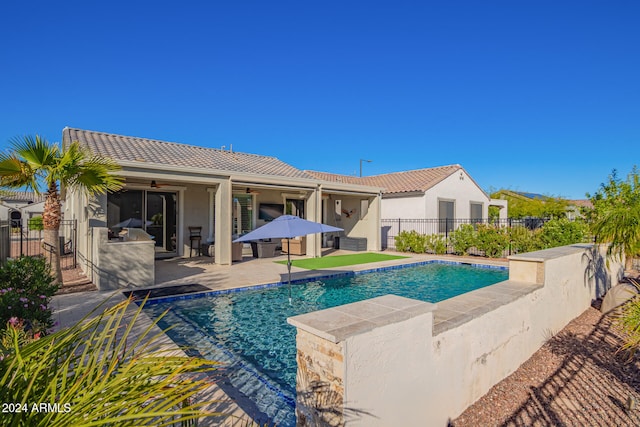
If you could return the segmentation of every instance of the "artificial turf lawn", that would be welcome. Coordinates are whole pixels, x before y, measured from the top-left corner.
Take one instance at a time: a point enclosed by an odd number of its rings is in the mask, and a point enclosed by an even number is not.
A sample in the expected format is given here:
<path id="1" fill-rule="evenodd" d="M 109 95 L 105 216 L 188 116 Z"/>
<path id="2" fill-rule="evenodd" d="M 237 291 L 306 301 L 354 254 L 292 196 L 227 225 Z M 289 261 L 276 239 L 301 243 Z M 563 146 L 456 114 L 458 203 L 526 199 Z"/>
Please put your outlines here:
<path id="1" fill-rule="evenodd" d="M 317 258 L 309 258 L 296 260 L 292 260 L 292 265 L 301 268 L 312 270 L 323 269 L 360 264 L 383 261 L 406 258 L 409 257 L 382 254 L 378 253 L 359 253 L 357 254 L 343 255 L 329 256 Z M 286 261 L 275 261 L 278 263 L 286 265 Z"/>

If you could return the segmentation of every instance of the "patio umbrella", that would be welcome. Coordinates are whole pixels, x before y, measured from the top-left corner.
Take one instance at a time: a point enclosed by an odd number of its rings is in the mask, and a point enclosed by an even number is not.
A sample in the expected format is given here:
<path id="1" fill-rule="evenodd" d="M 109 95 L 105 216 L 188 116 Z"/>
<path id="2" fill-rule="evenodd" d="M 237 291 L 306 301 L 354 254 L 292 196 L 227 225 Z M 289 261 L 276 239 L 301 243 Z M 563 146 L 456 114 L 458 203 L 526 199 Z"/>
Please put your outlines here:
<path id="1" fill-rule="evenodd" d="M 129 218 L 119 223 L 114 225 L 113 227 L 128 228 L 142 228 L 143 223 L 142 219 L 136 218 Z M 152 221 L 145 221 L 145 225 L 150 225 Z"/>
<path id="2" fill-rule="evenodd" d="M 343 229 L 316 222 L 305 220 L 297 216 L 289 215 L 282 215 L 270 222 L 234 240 L 233 242 L 243 242 L 264 239 L 281 238 L 290 239 L 295 237 L 318 233 L 329 232 L 343 231 Z M 291 268 L 290 249 L 287 253 L 288 280 L 289 288 L 289 299 L 291 303 L 291 289 L 290 285 L 291 279 Z"/>

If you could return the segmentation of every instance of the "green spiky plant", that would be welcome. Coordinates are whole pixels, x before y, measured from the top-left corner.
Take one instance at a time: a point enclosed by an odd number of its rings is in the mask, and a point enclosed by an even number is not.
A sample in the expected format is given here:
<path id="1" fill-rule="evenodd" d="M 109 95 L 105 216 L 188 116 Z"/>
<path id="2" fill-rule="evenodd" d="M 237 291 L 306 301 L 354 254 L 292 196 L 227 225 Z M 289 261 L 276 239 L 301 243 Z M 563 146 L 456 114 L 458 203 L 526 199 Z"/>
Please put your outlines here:
<path id="1" fill-rule="evenodd" d="M 623 334 L 623 344 L 620 350 L 626 350 L 630 361 L 640 347 L 640 297 L 634 297 L 626 303 L 620 308 L 620 312 L 616 317 L 616 325 Z"/>
<path id="2" fill-rule="evenodd" d="M 640 255 L 640 173 L 635 166 L 625 180 L 620 179 L 614 169 L 609 176 L 608 182 L 602 183 L 599 190 L 592 196 L 588 195 L 593 205 L 593 209 L 587 212 L 587 217 L 596 242 L 608 245 L 607 255 L 611 257 L 620 259 L 625 256 L 625 270 L 631 270 L 633 257 Z"/>
<path id="3" fill-rule="evenodd" d="M 27 411 L 3 415 L 0 419 L 1 426 L 100 426 L 104 425 L 135 426 L 148 425 L 163 426 L 193 423 L 203 416 L 225 416 L 215 412 L 206 412 L 204 406 L 212 402 L 193 403 L 196 395 L 211 385 L 203 373 L 215 369 L 214 362 L 192 357 L 177 355 L 163 346 L 160 339 L 165 333 L 154 327 L 158 319 L 134 337 L 133 331 L 142 309 L 126 310 L 133 304 L 128 300 L 108 309 L 95 318 L 82 321 L 73 326 L 25 344 L 24 332 L 9 324 L 0 351 L 3 359 L 0 363 L 0 401 L 26 405 Z M 58 404 L 57 410 L 40 412 L 33 410 L 33 403 Z"/>

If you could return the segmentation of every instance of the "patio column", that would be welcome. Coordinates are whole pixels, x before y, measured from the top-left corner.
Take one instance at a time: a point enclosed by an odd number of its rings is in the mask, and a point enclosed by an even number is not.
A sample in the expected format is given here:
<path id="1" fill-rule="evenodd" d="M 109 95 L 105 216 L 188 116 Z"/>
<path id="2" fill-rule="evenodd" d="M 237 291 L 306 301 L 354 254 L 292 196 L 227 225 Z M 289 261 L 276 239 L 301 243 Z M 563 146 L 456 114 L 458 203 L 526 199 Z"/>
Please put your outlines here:
<path id="1" fill-rule="evenodd" d="M 322 215 L 321 210 L 321 203 L 319 203 L 319 190 L 316 188 L 307 196 L 307 219 L 316 222 L 321 222 Z M 313 257 L 317 257 L 321 256 L 321 240 L 319 234 L 312 234 L 307 236 L 307 255 Z"/>
<path id="2" fill-rule="evenodd" d="M 227 265 L 231 264 L 232 260 L 231 253 L 232 243 L 232 187 L 230 179 L 219 184 L 215 193 L 215 234 L 216 238 L 215 247 L 215 264 Z"/>
<path id="3" fill-rule="evenodd" d="M 214 224 L 215 206 L 216 188 L 215 187 L 211 188 L 206 188 L 209 195 L 209 205 L 208 228 L 208 234 L 206 242 L 210 243 L 214 242 Z"/>

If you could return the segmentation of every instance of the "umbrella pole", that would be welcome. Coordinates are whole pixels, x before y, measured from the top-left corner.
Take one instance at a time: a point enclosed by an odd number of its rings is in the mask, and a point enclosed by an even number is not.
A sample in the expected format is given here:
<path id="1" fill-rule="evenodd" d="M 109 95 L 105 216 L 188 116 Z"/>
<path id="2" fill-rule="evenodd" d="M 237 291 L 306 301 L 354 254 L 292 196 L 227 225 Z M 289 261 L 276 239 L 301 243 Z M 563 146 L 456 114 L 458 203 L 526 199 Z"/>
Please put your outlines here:
<path id="1" fill-rule="evenodd" d="M 290 248 L 290 240 L 291 239 L 287 238 L 287 246 L 288 244 L 287 251 L 287 257 L 288 277 L 289 298 L 289 303 L 292 304 L 292 300 L 291 281 L 291 269 Z"/>

